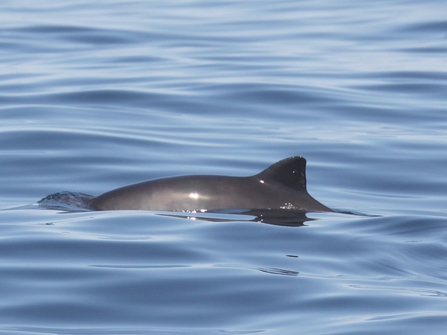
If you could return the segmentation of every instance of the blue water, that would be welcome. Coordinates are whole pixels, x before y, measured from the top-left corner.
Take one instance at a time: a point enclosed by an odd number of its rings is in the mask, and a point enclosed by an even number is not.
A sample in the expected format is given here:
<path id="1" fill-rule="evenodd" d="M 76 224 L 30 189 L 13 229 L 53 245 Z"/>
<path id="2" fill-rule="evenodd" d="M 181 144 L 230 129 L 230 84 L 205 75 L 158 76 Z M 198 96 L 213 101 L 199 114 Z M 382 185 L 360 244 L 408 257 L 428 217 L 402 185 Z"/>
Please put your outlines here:
<path id="1" fill-rule="evenodd" d="M 37 1 L 15 0 L 0 4 L 0 334 L 369 334 L 444 334 L 447 326 L 447 3 L 443 1 L 234 1 Z M 67 191 L 98 195 L 113 188 L 153 178 L 190 174 L 252 175 L 283 158 L 297 155 L 306 156 L 309 193 L 338 213 L 308 213 L 304 225 L 286 226 L 248 214 L 167 213 L 143 211 L 71 212 L 39 208 L 36 202 L 52 193 Z"/>

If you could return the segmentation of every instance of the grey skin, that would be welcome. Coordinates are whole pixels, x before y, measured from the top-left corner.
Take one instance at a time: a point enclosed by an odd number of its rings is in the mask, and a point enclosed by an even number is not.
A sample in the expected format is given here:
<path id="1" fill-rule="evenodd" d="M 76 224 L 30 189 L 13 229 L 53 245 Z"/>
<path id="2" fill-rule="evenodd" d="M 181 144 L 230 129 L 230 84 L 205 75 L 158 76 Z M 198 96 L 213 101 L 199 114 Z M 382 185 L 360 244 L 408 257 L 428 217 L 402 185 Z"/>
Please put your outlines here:
<path id="1" fill-rule="evenodd" d="M 258 174 L 247 177 L 239 177 L 204 175 L 182 176 L 152 180 L 123 187 L 110 191 L 89 200 L 89 205 L 98 210 L 140 210 L 173 211 L 213 210 L 230 209 L 293 209 L 303 211 L 321 211 L 332 212 L 332 210 L 319 202 L 309 195 L 306 188 L 306 160 L 302 157 L 295 156 L 279 161 Z"/>

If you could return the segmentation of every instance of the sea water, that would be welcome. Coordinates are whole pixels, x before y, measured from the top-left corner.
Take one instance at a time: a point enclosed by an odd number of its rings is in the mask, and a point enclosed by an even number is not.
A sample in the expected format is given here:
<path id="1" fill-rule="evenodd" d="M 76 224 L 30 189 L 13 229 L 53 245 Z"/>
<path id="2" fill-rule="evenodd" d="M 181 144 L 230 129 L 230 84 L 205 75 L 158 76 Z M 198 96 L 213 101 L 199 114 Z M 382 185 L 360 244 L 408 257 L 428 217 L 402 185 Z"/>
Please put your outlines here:
<path id="1" fill-rule="evenodd" d="M 444 334 L 447 327 L 447 7 L 444 1 L 207 1 L 15 1 L 3 1 L 0 7 L 0 334 L 404 334 Z M 247 213 L 178 213 L 141 211 L 93 212 L 43 208 L 36 203 L 47 195 L 65 191 L 96 195 L 124 185 L 155 178 L 192 174 L 247 176 L 255 174 L 278 160 L 299 154 L 308 160 L 308 192 L 336 213 L 307 213 L 301 224 L 280 224 L 276 217 L 261 217 Z"/>

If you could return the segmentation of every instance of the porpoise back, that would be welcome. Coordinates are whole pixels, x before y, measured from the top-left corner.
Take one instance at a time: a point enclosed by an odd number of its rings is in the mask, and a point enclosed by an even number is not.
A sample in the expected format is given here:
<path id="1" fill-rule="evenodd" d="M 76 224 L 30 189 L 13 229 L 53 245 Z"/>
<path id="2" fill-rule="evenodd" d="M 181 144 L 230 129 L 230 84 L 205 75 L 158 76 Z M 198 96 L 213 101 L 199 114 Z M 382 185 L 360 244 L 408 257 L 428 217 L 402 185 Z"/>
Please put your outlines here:
<path id="1" fill-rule="evenodd" d="M 296 156 L 281 160 L 258 174 L 247 177 L 239 177 L 204 175 L 183 176 L 151 180 L 115 189 L 93 198 L 88 202 L 95 210 L 139 210 L 172 211 L 216 210 L 227 209 L 293 209 L 303 211 L 333 211 L 309 195 L 306 188 L 306 160 L 302 157 Z"/>

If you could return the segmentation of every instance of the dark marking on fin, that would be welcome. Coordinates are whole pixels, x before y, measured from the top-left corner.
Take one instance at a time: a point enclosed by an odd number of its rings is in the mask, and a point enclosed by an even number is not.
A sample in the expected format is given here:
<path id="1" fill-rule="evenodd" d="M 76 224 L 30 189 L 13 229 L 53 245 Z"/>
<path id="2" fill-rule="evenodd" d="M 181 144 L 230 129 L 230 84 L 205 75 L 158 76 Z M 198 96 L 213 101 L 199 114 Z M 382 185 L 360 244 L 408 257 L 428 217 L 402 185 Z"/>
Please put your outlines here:
<path id="1" fill-rule="evenodd" d="M 301 191 L 307 191 L 306 186 L 306 159 L 299 156 L 294 157 L 286 158 L 272 165 L 260 173 L 255 176 L 259 178 L 266 181 L 270 180 L 275 181 L 285 186 L 290 187 L 296 190 Z"/>

